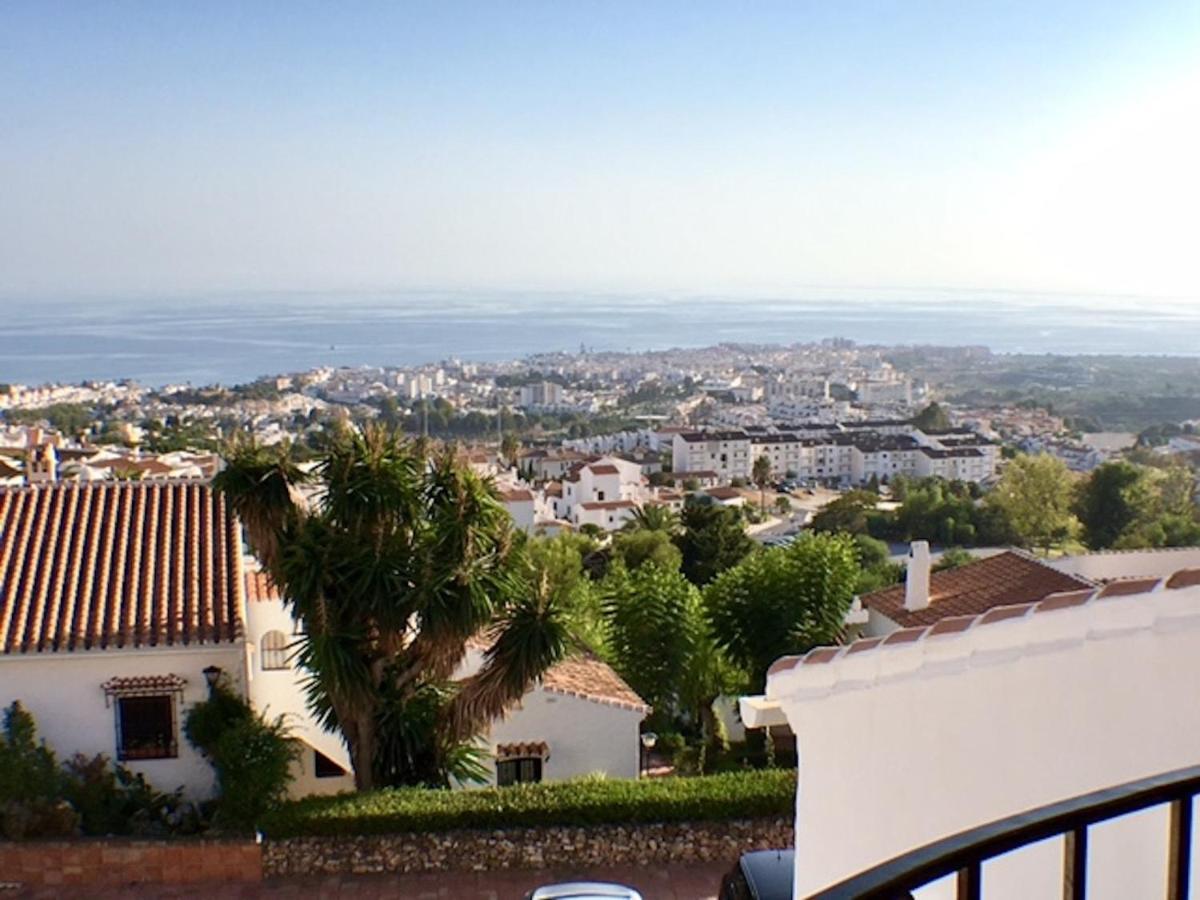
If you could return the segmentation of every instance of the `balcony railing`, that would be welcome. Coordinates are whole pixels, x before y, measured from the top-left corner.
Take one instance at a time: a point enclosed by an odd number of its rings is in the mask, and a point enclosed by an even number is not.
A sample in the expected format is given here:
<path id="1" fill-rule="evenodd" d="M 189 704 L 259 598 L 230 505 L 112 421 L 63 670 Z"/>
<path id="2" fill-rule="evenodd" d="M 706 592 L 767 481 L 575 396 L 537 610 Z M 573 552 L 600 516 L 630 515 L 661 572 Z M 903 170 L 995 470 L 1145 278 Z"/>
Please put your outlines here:
<path id="1" fill-rule="evenodd" d="M 1063 897 L 1067 900 L 1083 900 L 1087 895 L 1088 830 L 1092 825 L 1157 806 L 1170 806 L 1170 821 L 1164 857 L 1168 900 L 1188 900 L 1192 836 L 1193 798 L 1200 790 L 1200 765 L 1108 788 L 1014 815 L 923 846 L 812 895 L 809 900 L 902 900 L 911 896 L 911 892 L 947 876 L 956 875 L 958 900 L 980 900 L 982 889 L 981 866 L 990 859 L 1049 838 L 1064 836 Z"/>

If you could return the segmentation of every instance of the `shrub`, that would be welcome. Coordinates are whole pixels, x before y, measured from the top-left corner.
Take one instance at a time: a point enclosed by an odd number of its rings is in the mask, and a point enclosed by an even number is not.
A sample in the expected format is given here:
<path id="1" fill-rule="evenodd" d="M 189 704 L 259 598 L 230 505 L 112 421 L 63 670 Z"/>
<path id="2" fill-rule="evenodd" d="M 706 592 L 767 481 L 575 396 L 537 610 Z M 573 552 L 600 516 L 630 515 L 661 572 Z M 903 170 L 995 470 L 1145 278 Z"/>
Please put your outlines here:
<path id="1" fill-rule="evenodd" d="M 45 743 L 37 740 L 36 725 L 32 716 L 17 700 L 4 710 L 3 731 L 0 735 L 0 834 L 11 840 L 26 838 L 66 836 L 77 832 L 79 816 L 61 797 L 63 778 L 54 753 Z"/>
<path id="2" fill-rule="evenodd" d="M 286 804 L 266 817 L 261 826 L 272 837 L 321 836 L 545 826 L 580 826 L 638 822 L 712 821 L 791 814 L 795 806 L 796 775 L 794 769 L 741 772 L 702 777 L 631 780 L 589 780 L 460 791 L 403 788 L 307 799 Z"/>
<path id="3" fill-rule="evenodd" d="M 193 833 L 200 830 L 201 822 L 194 807 L 183 800 L 181 789 L 169 794 L 161 792 L 150 785 L 143 775 L 113 764 L 107 756 L 100 754 L 89 758 L 82 754 L 77 754 L 63 765 L 63 796 L 79 815 L 83 832 L 89 835 L 119 835 L 162 836 L 174 833 Z"/>
<path id="4" fill-rule="evenodd" d="M 252 830 L 267 812 L 282 803 L 290 778 L 290 767 L 299 750 L 289 736 L 282 716 L 271 722 L 253 711 L 247 701 L 221 683 L 214 687 L 208 700 L 195 704 L 187 715 L 184 731 L 188 741 L 208 758 L 216 773 L 219 791 L 214 822 L 224 828 L 235 831 Z"/>

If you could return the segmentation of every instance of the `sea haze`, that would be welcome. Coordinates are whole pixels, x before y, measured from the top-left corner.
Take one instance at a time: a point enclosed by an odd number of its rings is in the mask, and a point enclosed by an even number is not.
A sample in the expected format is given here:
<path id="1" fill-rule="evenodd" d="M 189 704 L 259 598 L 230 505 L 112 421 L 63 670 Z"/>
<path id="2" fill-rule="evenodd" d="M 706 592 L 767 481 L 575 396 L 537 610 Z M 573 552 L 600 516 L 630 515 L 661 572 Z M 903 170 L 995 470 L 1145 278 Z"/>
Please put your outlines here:
<path id="1" fill-rule="evenodd" d="M 998 352 L 1200 355 L 1200 307 L 1189 305 L 1153 305 L 1134 299 L 1091 300 L 1074 296 L 937 292 L 812 291 L 800 300 L 704 297 L 642 297 L 551 294 L 284 294 L 186 299 L 31 302 L 0 300 L 5 308 L 0 336 L 0 382 L 36 383 L 129 378 L 152 386 L 180 381 L 196 384 L 245 382 L 262 375 L 297 371 L 323 365 L 411 365 L 454 357 L 466 360 L 499 360 L 558 350 L 646 350 L 740 342 L 793 343 L 840 336 L 864 343 L 901 344 L 985 345 Z"/>

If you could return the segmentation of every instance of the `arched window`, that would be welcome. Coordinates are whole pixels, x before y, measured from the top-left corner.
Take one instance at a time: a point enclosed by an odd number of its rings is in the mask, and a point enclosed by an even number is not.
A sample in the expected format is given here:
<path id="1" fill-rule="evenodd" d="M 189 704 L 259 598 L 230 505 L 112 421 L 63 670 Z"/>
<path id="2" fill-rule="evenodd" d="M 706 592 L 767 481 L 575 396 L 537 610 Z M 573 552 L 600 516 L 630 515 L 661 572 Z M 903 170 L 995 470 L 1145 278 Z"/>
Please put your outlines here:
<path id="1" fill-rule="evenodd" d="M 282 631 L 272 630 L 263 635 L 261 643 L 261 665 L 263 670 L 281 670 L 289 668 L 288 659 L 288 644 L 287 637 Z"/>

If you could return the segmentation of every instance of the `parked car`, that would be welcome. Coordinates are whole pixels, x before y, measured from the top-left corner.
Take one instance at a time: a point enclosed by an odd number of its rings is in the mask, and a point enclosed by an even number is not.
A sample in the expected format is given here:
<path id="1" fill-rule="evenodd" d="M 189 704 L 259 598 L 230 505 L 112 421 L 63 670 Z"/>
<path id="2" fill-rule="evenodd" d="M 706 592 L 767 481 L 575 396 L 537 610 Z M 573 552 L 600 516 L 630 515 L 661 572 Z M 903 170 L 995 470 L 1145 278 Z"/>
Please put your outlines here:
<path id="1" fill-rule="evenodd" d="M 718 900 L 793 900 L 794 850 L 787 849 L 755 851 L 743 854 L 731 871 L 723 877 Z"/>
<path id="2" fill-rule="evenodd" d="M 641 894 L 635 889 L 612 883 L 588 882 L 571 882 L 542 886 L 527 895 L 526 900 L 642 900 Z"/>

